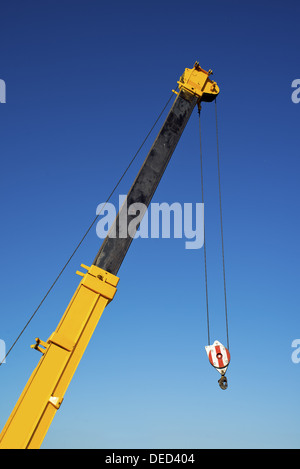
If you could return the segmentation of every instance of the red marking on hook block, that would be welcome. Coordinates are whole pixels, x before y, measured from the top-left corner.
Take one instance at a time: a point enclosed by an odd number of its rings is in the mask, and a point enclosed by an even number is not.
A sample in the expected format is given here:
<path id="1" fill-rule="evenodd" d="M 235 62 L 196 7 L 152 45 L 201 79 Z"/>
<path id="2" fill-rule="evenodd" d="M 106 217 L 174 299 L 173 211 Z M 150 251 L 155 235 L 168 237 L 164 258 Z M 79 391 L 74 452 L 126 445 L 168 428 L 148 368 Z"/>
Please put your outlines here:
<path id="1" fill-rule="evenodd" d="M 218 341 L 215 341 L 213 344 L 205 347 L 209 360 L 212 366 L 218 370 L 222 375 L 224 375 L 230 362 L 230 354 L 228 349 Z"/>

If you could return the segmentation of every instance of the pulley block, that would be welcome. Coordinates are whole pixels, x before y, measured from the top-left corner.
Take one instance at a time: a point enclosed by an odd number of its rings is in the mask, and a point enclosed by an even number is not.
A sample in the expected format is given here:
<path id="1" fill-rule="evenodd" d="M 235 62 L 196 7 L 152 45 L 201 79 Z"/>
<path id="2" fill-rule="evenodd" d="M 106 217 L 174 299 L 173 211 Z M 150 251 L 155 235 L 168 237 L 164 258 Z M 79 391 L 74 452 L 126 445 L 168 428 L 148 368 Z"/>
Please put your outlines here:
<path id="1" fill-rule="evenodd" d="M 205 347 L 209 360 L 211 364 L 222 376 L 218 382 L 221 389 L 225 390 L 228 386 L 227 380 L 225 376 L 228 366 L 230 362 L 230 354 L 228 349 L 218 341 L 214 341 L 213 345 L 209 345 Z"/>

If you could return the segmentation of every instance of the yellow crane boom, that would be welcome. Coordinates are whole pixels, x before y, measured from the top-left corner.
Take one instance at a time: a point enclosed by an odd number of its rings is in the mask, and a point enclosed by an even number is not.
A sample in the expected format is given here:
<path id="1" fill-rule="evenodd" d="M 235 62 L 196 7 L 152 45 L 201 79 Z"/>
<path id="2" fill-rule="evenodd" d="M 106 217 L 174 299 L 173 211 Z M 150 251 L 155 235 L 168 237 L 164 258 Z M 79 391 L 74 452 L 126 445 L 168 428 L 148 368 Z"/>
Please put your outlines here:
<path id="1" fill-rule="evenodd" d="M 0 448 L 39 448 L 57 411 L 61 404 L 65 393 L 105 307 L 114 297 L 119 278 L 93 265 L 89 267 L 81 265 L 88 270 L 85 274 L 78 273 L 83 277 L 55 332 L 49 338 L 46 342 L 36 338 L 36 344 L 31 347 L 40 351 L 43 355 L 31 376 L 1 434 L 0 439 Z"/>
<path id="2" fill-rule="evenodd" d="M 91 267 L 82 265 L 87 272 L 76 272 L 83 277 L 60 322 L 55 331 L 46 342 L 37 338 L 33 348 L 41 352 L 42 356 L 24 389 L 0 435 L 0 448 L 27 449 L 39 448 L 55 415 L 61 404 L 67 389 L 105 307 L 114 297 L 119 279 L 116 275 L 132 240 L 132 236 L 111 238 L 108 234 Z M 170 111 L 135 180 L 128 194 L 128 204 L 142 202 L 148 206 L 192 112 L 195 106 L 202 101 L 213 101 L 219 92 L 217 84 L 210 79 L 211 71 L 207 72 L 196 63 L 192 69 L 186 69 L 178 83 L 179 91 Z M 120 213 L 114 223 L 119 228 Z M 129 225 L 131 218 L 127 216 Z"/>

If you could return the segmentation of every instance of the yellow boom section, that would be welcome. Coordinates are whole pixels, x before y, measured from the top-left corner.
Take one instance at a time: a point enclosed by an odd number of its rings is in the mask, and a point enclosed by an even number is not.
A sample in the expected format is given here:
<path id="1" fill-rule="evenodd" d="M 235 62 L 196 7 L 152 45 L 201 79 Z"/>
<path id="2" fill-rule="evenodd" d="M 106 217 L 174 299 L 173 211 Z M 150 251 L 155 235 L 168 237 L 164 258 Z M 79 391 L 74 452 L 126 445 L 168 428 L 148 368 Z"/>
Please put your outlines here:
<path id="1" fill-rule="evenodd" d="M 46 342 L 36 339 L 36 344 L 31 347 L 43 354 L 36 368 L 32 374 L 0 436 L 0 449 L 36 449 L 40 447 L 57 410 L 61 404 L 65 393 L 105 307 L 114 297 L 119 278 L 94 265 L 90 267 L 82 265 L 88 272 L 84 274 L 77 271 L 83 278 L 55 331 Z"/>

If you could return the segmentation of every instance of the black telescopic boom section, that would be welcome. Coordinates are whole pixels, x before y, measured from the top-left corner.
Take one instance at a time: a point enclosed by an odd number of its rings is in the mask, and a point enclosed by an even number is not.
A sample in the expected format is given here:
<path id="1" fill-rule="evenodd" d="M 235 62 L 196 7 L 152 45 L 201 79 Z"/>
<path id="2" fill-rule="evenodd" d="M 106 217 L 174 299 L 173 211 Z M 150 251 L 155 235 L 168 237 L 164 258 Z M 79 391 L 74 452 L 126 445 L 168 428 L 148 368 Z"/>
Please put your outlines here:
<path id="1" fill-rule="evenodd" d="M 183 90 L 181 90 L 177 96 L 160 131 L 149 152 L 135 180 L 128 193 L 127 197 L 118 214 L 93 263 L 95 265 L 115 275 L 116 275 L 123 261 L 138 227 L 132 227 L 131 221 L 137 217 L 137 213 L 130 215 L 127 210 L 132 204 L 141 203 L 144 207 L 148 207 L 179 140 L 186 125 L 199 98 Z M 128 227 L 130 224 L 130 233 L 128 233 Z"/>

